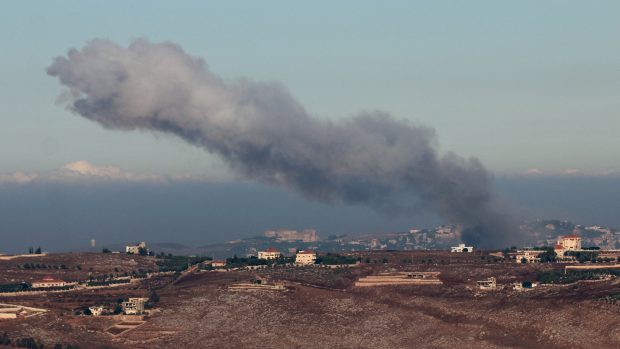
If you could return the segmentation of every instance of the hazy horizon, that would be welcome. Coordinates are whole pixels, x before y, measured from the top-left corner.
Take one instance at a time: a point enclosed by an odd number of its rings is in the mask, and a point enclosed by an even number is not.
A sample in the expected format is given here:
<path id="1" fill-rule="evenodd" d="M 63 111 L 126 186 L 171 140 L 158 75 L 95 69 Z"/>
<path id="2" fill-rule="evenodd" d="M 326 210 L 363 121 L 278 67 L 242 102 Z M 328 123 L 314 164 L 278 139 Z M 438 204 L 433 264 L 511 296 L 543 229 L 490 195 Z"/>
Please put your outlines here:
<path id="1" fill-rule="evenodd" d="M 199 246 L 259 235 L 268 229 L 285 228 L 298 229 L 315 228 L 322 237 L 332 234 L 354 234 L 404 231 L 416 227 L 432 227 L 446 222 L 427 212 L 412 217 L 392 216 L 377 213 L 370 209 L 358 206 L 330 205 L 306 201 L 284 190 L 247 182 L 169 182 L 162 184 L 83 181 L 79 183 L 36 183 L 0 186 L 0 226 L 4 239 L 0 253 L 26 252 L 29 246 L 41 246 L 44 250 L 57 251 L 83 250 L 88 248 L 91 239 L 96 239 L 98 251 L 103 246 L 145 240 L 153 243 L 172 242 L 193 246 Z M 496 179 L 499 190 L 521 210 L 523 219 L 566 219 L 578 224 L 620 227 L 620 220 L 615 209 L 620 203 L 620 178 L 584 177 L 563 178 L 553 177 L 501 177 Z"/>

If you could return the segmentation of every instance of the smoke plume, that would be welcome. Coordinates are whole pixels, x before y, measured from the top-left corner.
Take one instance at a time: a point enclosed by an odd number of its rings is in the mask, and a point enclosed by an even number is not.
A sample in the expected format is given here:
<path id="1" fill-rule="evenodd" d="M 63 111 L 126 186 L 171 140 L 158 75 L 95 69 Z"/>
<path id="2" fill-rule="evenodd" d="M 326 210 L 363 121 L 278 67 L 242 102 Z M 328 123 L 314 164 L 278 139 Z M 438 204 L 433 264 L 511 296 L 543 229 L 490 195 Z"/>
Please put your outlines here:
<path id="1" fill-rule="evenodd" d="M 434 130 L 395 119 L 385 112 L 367 112 L 337 121 L 320 120 L 308 114 L 302 105 L 279 83 L 244 80 L 226 81 L 210 71 L 204 60 L 189 55 L 174 43 L 152 43 L 144 39 L 136 40 L 126 48 L 110 41 L 97 39 L 89 42 L 82 50 L 71 49 L 66 56 L 57 57 L 47 71 L 69 89 L 65 96 L 70 110 L 109 129 L 128 130 L 149 130 L 170 133 L 223 158 L 235 172 L 247 178 L 295 191 L 307 198 L 324 202 L 368 205 L 378 210 L 410 213 L 423 208 L 430 208 L 449 221 L 464 226 L 463 238 L 468 242 L 483 246 L 502 246 L 515 240 L 515 230 L 510 217 L 502 207 L 494 190 L 492 177 L 476 158 L 465 159 L 452 153 L 441 155 L 436 150 Z"/>

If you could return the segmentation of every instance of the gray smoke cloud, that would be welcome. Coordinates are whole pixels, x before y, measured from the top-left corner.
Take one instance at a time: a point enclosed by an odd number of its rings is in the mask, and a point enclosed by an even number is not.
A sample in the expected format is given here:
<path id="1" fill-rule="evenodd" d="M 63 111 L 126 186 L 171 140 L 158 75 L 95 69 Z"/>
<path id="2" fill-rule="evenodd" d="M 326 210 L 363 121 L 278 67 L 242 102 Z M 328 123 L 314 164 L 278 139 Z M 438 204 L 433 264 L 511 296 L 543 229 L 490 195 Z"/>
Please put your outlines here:
<path id="1" fill-rule="evenodd" d="M 68 87 L 67 107 L 72 111 L 109 129 L 130 130 L 149 130 L 170 133 L 223 158 L 233 170 L 247 178 L 295 191 L 307 198 L 324 202 L 368 205 L 378 210 L 409 214 L 423 208 L 430 208 L 450 222 L 463 225 L 463 240 L 482 246 L 504 246 L 516 240 L 515 226 L 495 193 L 492 176 L 476 158 L 465 159 L 453 153 L 439 155 L 436 146 L 436 137 L 433 130 L 396 119 L 383 112 L 368 112 L 336 121 L 321 120 L 309 115 L 301 104 L 279 83 L 246 80 L 226 81 L 211 71 L 203 60 L 187 54 L 178 45 L 171 43 L 152 43 L 144 39 L 135 40 L 128 48 L 106 40 L 96 39 L 89 42 L 81 50 L 71 49 L 66 56 L 57 57 L 46 72 Z"/>

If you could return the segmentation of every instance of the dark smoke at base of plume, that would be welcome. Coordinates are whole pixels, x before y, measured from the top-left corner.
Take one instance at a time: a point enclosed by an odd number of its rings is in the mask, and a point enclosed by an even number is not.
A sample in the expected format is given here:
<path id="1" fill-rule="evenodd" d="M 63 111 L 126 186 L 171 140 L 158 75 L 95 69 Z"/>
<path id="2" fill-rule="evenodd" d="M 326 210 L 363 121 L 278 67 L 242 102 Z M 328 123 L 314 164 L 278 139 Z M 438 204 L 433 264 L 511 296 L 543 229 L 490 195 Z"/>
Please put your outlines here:
<path id="1" fill-rule="evenodd" d="M 226 81 L 211 72 L 203 60 L 190 56 L 174 43 L 152 43 L 144 39 L 136 40 L 126 48 L 110 41 L 94 39 L 81 50 L 71 49 L 66 56 L 57 57 L 47 71 L 69 89 L 63 96 L 70 110 L 109 129 L 158 131 L 173 134 L 224 159 L 235 172 L 247 178 L 292 190 L 309 199 L 323 202 L 367 205 L 381 211 L 406 214 L 422 208 L 433 210 L 449 221 L 463 226 L 463 240 L 481 247 L 501 247 L 514 243 L 517 237 L 515 225 L 495 192 L 491 176 L 476 158 L 465 159 L 452 153 L 440 156 L 435 147 L 436 138 L 433 130 L 395 119 L 383 112 L 368 112 L 338 121 L 323 121 L 309 115 L 281 84 L 245 80 Z"/>

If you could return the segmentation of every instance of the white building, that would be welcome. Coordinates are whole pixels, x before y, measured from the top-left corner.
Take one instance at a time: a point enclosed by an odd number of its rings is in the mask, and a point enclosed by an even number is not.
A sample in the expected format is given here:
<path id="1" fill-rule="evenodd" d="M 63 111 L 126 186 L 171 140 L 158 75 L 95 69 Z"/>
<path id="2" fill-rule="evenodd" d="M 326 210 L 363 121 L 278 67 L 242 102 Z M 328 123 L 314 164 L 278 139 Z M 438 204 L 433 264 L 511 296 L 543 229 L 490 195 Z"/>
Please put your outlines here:
<path id="1" fill-rule="evenodd" d="M 555 247 L 554 250 L 558 258 L 562 258 L 566 252 L 571 251 L 577 251 L 582 249 L 581 241 L 581 237 L 576 235 L 566 235 L 568 236 L 563 236 L 559 238 Z"/>
<path id="2" fill-rule="evenodd" d="M 91 311 L 92 316 L 101 316 L 103 312 L 103 306 L 91 306 L 93 307 L 89 307 L 90 313 Z"/>
<path id="3" fill-rule="evenodd" d="M 280 258 L 281 254 L 278 250 L 270 246 L 267 250 L 258 252 L 258 258 L 261 259 L 271 260 Z"/>
<path id="4" fill-rule="evenodd" d="M 62 287 L 67 286 L 67 284 L 64 280 L 54 279 L 50 277 L 47 277 L 41 280 L 32 282 L 32 288 L 43 288 Z"/>
<path id="5" fill-rule="evenodd" d="M 215 268 L 216 267 L 225 267 L 227 264 L 226 260 L 212 260 L 214 261 L 209 261 L 208 264 L 209 265 Z"/>
<path id="6" fill-rule="evenodd" d="M 482 290 L 487 290 L 496 289 L 497 285 L 496 280 L 494 277 L 491 277 L 486 280 L 477 281 L 477 283 L 478 287 Z"/>
<path id="7" fill-rule="evenodd" d="M 146 243 L 144 242 L 140 242 L 140 243 L 133 245 L 127 245 L 126 248 L 126 253 L 131 254 L 140 254 L 140 250 L 143 249 L 148 253 L 148 251 L 146 247 Z"/>
<path id="8" fill-rule="evenodd" d="M 473 246 L 466 246 L 466 245 L 462 243 L 455 247 L 451 247 L 451 252 L 459 253 L 468 252 L 470 253 L 473 252 L 474 248 Z"/>
<path id="9" fill-rule="evenodd" d="M 566 236 L 560 237 L 558 240 L 558 245 L 562 245 L 565 251 L 570 251 L 581 250 L 582 246 L 581 242 L 582 238 L 580 236 L 574 235 L 568 235 Z"/>
<path id="10" fill-rule="evenodd" d="M 146 303 L 148 299 L 146 298 L 129 298 L 127 302 L 123 302 L 122 305 L 123 312 L 127 315 L 139 315 L 143 313 L 145 308 L 145 303 Z"/>
<path id="11" fill-rule="evenodd" d="M 305 265 L 310 265 L 315 264 L 316 260 L 316 252 L 314 251 L 301 251 L 296 254 L 295 262 L 296 264 Z"/>
<path id="12" fill-rule="evenodd" d="M 517 263 L 521 263 L 525 260 L 525 263 L 537 263 L 541 261 L 540 254 L 544 253 L 546 251 L 542 250 L 525 250 L 521 251 L 518 251 L 515 255 L 515 259 Z"/>

